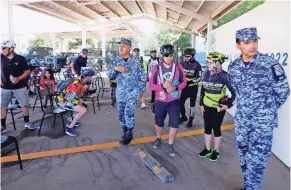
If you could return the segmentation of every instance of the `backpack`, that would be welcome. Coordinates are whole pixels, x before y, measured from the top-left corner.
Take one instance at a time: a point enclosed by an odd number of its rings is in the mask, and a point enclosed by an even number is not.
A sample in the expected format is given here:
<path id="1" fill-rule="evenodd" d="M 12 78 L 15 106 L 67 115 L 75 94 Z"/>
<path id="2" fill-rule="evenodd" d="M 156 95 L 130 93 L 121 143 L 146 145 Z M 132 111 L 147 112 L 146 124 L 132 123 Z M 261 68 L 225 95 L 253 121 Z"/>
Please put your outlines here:
<path id="1" fill-rule="evenodd" d="M 56 95 L 60 95 L 63 91 L 65 89 L 73 82 L 74 82 L 74 78 L 70 78 L 66 80 L 63 80 L 56 85 Z"/>

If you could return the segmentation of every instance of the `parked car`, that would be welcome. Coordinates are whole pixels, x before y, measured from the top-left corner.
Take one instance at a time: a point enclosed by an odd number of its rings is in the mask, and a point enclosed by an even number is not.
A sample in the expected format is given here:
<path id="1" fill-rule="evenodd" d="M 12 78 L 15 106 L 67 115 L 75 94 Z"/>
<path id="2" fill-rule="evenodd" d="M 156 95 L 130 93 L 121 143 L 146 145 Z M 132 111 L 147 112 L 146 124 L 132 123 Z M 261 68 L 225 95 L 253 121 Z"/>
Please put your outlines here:
<path id="1" fill-rule="evenodd" d="M 66 59 L 66 65 L 68 66 L 71 62 L 73 59 L 74 58 L 76 58 L 79 54 L 80 53 L 72 52 L 60 52 L 60 55 Z"/>
<path id="2" fill-rule="evenodd" d="M 20 51 L 19 54 L 25 57 L 27 61 L 28 62 L 29 62 L 33 59 L 37 59 L 41 64 L 41 66 L 44 66 L 45 64 L 44 58 L 49 55 L 52 55 L 53 53 L 53 49 L 49 47 L 30 47 L 25 50 Z"/>
<path id="3" fill-rule="evenodd" d="M 44 61 L 46 66 L 49 65 L 54 65 L 54 62 L 53 61 L 55 57 L 57 60 L 57 65 L 58 65 L 62 68 L 66 66 L 66 57 L 65 57 L 60 54 L 55 55 L 57 56 L 49 55 L 44 58 Z"/>
<path id="4" fill-rule="evenodd" d="M 71 54 L 67 56 L 66 60 L 66 64 L 69 65 L 75 60 L 73 59 L 76 59 L 79 55 L 79 53 L 71 53 Z"/>

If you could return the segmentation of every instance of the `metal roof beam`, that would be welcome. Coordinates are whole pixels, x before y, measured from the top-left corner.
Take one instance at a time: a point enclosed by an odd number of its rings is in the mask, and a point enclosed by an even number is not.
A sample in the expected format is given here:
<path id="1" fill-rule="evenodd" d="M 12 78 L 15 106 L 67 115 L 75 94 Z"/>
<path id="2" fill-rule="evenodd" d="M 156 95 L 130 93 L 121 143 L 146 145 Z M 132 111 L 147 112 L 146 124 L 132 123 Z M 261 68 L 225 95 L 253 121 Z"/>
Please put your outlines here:
<path id="1" fill-rule="evenodd" d="M 198 12 L 205 2 L 205 0 L 202 0 L 197 8 L 195 12 L 196 14 Z"/>
<path id="2" fill-rule="evenodd" d="M 208 21 L 209 19 L 206 17 L 200 14 L 198 14 L 188 9 L 181 7 L 178 6 L 172 3 L 171 3 L 164 1 L 151 1 L 153 2 L 160 5 L 161 6 L 174 10 L 180 13 L 182 13 L 188 16 L 190 16 L 197 19 L 198 20 L 204 21 Z"/>
<path id="3" fill-rule="evenodd" d="M 96 22 L 95 18 L 90 16 L 91 17 L 82 14 L 77 11 L 79 10 L 72 8 L 68 8 L 70 7 L 65 6 L 58 1 L 50 1 L 50 4 L 52 4 L 57 7 L 59 7 L 67 11 L 68 12 L 72 12 L 74 14 L 89 20 L 94 21 Z"/>
<path id="4" fill-rule="evenodd" d="M 136 0 L 134 1 L 137 6 L 142 14 L 144 13 L 137 1 Z"/>
<path id="5" fill-rule="evenodd" d="M 116 2 L 121 6 L 119 7 L 123 7 L 121 8 L 126 12 L 127 12 L 128 15 L 132 16 L 132 15 L 129 11 L 120 1 L 116 0 Z"/>
<path id="6" fill-rule="evenodd" d="M 132 21 L 141 19 L 145 18 L 142 14 L 141 16 L 137 16 L 126 18 L 121 18 L 118 20 L 109 20 L 111 21 L 96 24 L 84 25 L 83 26 L 85 30 L 88 30 L 100 27 L 104 27 L 110 25 L 125 23 L 131 22 Z"/>
<path id="7" fill-rule="evenodd" d="M 118 17 L 122 16 L 119 14 L 118 13 L 107 6 L 101 1 L 98 1 L 99 5 L 100 4 L 108 10 L 114 14 Z"/>
<path id="8" fill-rule="evenodd" d="M 18 6 L 34 11 L 47 15 L 54 17 L 58 19 L 59 19 L 75 24 L 77 24 L 75 20 L 71 20 L 66 18 L 60 17 L 59 15 L 50 13 L 49 12 L 38 9 L 31 6 L 30 6 L 23 4 L 18 4 Z"/>
<path id="9" fill-rule="evenodd" d="M 84 22 L 76 18 L 69 15 L 65 14 L 61 12 L 59 12 L 54 9 L 48 7 L 42 4 L 38 3 L 33 3 L 31 4 L 26 4 L 26 6 L 31 7 L 35 9 L 37 9 L 41 11 L 45 12 L 49 14 L 52 14 L 63 19 L 68 20 L 70 21 L 78 24 L 82 23 Z"/>
<path id="10" fill-rule="evenodd" d="M 172 29 L 178 30 L 184 32 L 188 34 L 192 34 L 195 33 L 189 30 L 187 30 L 176 25 L 170 24 L 167 22 L 163 20 L 159 19 L 152 18 L 151 16 L 147 15 L 145 17 L 150 20 L 157 23 L 161 24 Z"/>

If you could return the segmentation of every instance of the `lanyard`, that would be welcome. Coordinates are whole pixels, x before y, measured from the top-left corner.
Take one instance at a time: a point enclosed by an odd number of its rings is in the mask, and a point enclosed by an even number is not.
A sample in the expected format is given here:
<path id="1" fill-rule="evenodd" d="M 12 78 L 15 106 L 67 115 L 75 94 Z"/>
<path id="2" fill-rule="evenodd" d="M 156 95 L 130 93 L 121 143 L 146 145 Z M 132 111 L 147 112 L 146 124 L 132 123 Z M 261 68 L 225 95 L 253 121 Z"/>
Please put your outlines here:
<path id="1" fill-rule="evenodd" d="M 172 84 L 172 81 L 174 77 L 176 64 L 173 63 L 172 68 L 170 81 Z M 163 77 L 162 68 L 161 69 L 162 65 L 160 65 L 159 69 L 160 77 L 161 82 L 164 83 L 165 82 Z M 164 63 L 160 63 L 162 64 Z"/>

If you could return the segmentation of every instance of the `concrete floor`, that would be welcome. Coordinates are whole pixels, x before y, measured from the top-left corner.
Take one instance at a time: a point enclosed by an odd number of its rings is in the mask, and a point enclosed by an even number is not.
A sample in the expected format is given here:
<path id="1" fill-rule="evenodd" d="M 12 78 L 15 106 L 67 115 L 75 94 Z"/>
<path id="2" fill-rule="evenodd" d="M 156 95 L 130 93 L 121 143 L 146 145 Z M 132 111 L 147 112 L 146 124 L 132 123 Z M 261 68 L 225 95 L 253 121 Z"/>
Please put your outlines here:
<path id="1" fill-rule="evenodd" d="M 159 190 L 167 189 L 180 190 L 234 190 L 243 186 L 241 173 L 238 161 L 234 138 L 234 130 L 223 131 L 223 140 L 221 150 L 221 156 L 218 162 L 211 162 L 207 159 L 202 159 L 197 156 L 204 146 L 204 136 L 200 135 L 180 138 L 176 139 L 175 148 L 177 155 L 174 159 L 167 156 L 167 141 L 163 141 L 163 146 L 158 150 L 154 150 L 151 143 L 127 146 L 59 156 L 23 161 L 24 171 L 19 170 L 18 163 L 3 163 L 1 169 L 1 186 L 3 190 L 57 190 L 61 189 L 70 190 L 132 190 L 139 189 L 146 190 L 150 189 Z M 51 129 L 52 119 L 45 120 L 48 127 L 42 130 L 42 136 L 38 138 L 36 130 L 32 132 L 23 128 L 23 119 L 21 114 L 17 115 L 17 131 L 14 131 L 9 114 L 8 119 L 8 130 L 7 135 L 16 135 L 19 140 L 21 153 L 26 153 L 82 146 L 107 142 L 118 141 L 121 136 L 121 129 L 116 117 L 116 108 L 110 108 L 108 103 L 101 103 L 101 110 L 94 115 L 90 103 L 88 108 L 88 112 L 81 121 L 83 125 L 77 129 L 79 136 L 75 138 L 63 136 L 61 123 L 57 118 L 56 127 Z M 263 190 L 290 190 L 290 169 L 283 164 L 279 159 L 272 155 L 267 166 Z M 147 169 L 138 156 L 136 152 L 139 147 L 146 150 L 168 170 L 175 178 L 175 182 L 164 184 Z M 134 138 L 154 136 L 154 117 L 149 106 L 143 110 L 138 107 L 136 111 L 136 126 L 134 133 Z M 30 114 L 30 120 L 38 123 L 42 113 L 39 108 Z M 203 119 L 198 115 L 195 119 L 195 128 L 190 130 L 198 129 L 203 127 Z M 222 124 L 229 124 L 233 123 L 232 117 L 227 113 Z M 185 127 L 181 125 L 179 131 L 188 131 Z M 164 133 L 168 132 L 169 128 L 165 127 Z"/>

